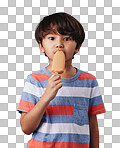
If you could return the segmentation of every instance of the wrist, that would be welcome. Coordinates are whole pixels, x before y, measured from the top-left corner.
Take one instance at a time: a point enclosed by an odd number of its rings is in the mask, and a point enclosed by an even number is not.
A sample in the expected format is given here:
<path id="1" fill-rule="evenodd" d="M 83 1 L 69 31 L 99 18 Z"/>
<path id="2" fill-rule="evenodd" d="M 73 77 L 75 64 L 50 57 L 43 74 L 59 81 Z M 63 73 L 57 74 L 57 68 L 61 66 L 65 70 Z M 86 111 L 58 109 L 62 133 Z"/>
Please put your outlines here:
<path id="1" fill-rule="evenodd" d="M 50 101 L 49 95 L 48 95 L 45 93 L 44 93 L 40 100 L 42 100 L 44 103 L 49 104 L 51 100 Z"/>

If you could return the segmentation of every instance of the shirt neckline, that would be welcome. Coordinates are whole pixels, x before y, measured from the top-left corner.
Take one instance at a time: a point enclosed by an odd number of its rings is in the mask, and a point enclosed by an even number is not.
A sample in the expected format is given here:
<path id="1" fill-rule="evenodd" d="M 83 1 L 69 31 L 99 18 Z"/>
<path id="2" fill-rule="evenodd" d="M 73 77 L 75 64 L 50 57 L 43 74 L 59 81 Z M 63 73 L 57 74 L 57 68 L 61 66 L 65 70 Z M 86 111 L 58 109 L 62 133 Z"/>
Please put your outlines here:
<path id="1" fill-rule="evenodd" d="M 71 78 L 65 78 L 67 79 L 61 78 L 62 82 L 71 82 L 77 80 L 77 79 L 79 76 L 81 72 L 78 68 L 75 67 L 73 68 L 76 68 L 77 71 L 75 76 Z M 43 69 L 45 73 L 46 73 L 51 77 L 53 74 L 46 69 L 46 67 Z"/>

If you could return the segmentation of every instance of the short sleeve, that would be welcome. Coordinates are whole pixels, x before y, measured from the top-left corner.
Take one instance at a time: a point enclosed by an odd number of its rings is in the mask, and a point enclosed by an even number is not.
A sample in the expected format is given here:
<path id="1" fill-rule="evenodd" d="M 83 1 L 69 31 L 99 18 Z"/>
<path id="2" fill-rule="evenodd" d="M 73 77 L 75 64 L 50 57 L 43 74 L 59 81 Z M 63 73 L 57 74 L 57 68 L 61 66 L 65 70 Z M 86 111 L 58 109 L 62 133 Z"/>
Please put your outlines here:
<path id="1" fill-rule="evenodd" d="M 32 109 L 36 104 L 36 100 L 38 99 L 36 95 L 35 97 L 36 88 L 35 83 L 33 78 L 29 75 L 26 80 L 24 88 L 21 96 L 20 103 L 19 103 L 17 111 L 21 112 L 19 113 L 24 112 L 29 112 L 31 109 L 32 111 Z"/>
<path id="2" fill-rule="evenodd" d="M 104 113 L 106 112 L 102 97 L 100 93 L 98 83 L 96 79 L 93 79 L 91 89 L 91 93 L 89 101 L 88 116 L 95 115 L 99 114 Z"/>

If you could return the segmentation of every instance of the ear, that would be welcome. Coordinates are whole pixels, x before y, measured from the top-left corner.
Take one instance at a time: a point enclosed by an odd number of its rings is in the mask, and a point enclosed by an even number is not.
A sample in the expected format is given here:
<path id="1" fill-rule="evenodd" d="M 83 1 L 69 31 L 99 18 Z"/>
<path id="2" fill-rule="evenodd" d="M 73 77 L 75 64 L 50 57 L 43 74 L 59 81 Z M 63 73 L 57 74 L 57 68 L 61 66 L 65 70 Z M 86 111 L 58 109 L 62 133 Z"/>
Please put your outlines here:
<path id="1" fill-rule="evenodd" d="M 80 49 L 81 45 L 79 45 L 79 46 L 76 50 L 75 48 L 75 53 L 78 53 Z"/>
<path id="2" fill-rule="evenodd" d="M 42 53 L 44 53 L 45 52 L 43 47 L 41 43 L 39 41 L 39 48 Z"/>

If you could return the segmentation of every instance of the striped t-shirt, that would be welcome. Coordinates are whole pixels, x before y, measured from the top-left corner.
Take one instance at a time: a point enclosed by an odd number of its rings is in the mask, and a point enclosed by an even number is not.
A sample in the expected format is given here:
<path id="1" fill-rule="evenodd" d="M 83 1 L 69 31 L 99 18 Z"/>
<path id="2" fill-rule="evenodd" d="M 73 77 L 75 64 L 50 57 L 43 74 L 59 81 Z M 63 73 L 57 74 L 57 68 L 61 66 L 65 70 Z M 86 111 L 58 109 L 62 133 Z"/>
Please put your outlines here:
<path id="1" fill-rule="evenodd" d="M 55 98 L 50 102 L 43 116 L 40 124 L 36 131 L 33 132 L 31 140 L 28 142 L 27 147 L 30 148 L 89 148 L 90 137 L 89 128 L 89 121 L 88 117 L 92 115 L 100 114 L 101 113 L 105 113 L 105 109 L 103 101 L 99 91 L 99 87 L 96 78 L 92 75 L 86 72 L 80 70 L 76 68 L 77 72 L 75 76 L 71 78 L 65 79 L 61 79 L 63 84 L 63 86 L 59 89 L 57 94 Z M 23 112 L 29 112 L 35 106 L 42 96 L 44 94 L 48 79 L 53 75 L 45 68 L 41 70 L 40 70 L 29 75 L 28 76 L 26 81 L 18 108 L 18 111 Z"/>

